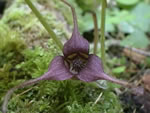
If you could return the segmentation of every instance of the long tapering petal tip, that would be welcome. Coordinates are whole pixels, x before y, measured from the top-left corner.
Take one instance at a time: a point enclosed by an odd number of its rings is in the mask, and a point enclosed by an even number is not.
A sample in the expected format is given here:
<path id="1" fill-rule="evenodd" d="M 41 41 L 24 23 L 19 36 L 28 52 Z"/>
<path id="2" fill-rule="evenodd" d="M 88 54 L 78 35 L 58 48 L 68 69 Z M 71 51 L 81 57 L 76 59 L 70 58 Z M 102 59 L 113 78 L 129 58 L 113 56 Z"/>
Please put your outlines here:
<path id="1" fill-rule="evenodd" d="M 77 77 L 79 79 L 86 82 L 92 82 L 98 80 L 104 80 L 111 81 L 111 82 L 119 84 L 126 87 L 130 87 L 132 85 L 128 83 L 129 82 L 123 81 L 108 75 L 104 73 L 103 66 L 102 66 L 100 58 L 98 56 L 91 54 L 90 56 L 89 54 L 88 62 L 84 68 L 82 71 L 81 69 L 81 71 Z"/>
<path id="2" fill-rule="evenodd" d="M 117 84 L 121 85 L 125 87 L 131 87 L 131 84 L 129 82 L 121 80 L 118 79 L 108 75 L 104 73 L 102 73 L 101 76 L 103 79 L 104 80 L 106 80 Z"/>

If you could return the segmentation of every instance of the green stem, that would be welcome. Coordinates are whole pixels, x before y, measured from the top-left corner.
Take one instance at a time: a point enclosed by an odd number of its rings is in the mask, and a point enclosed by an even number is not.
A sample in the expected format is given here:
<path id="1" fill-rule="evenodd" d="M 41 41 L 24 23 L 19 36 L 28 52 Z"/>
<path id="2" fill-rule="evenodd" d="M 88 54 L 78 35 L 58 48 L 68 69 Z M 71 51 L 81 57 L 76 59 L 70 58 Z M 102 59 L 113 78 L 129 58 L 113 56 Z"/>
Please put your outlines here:
<path id="1" fill-rule="evenodd" d="M 93 15 L 94 27 L 94 54 L 98 53 L 97 52 L 97 48 L 98 40 L 98 26 L 97 17 L 95 12 L 93 12 L 92 15 Z"/>
<path id="2" fill-rule="evenodd" d="M 39 20 L 41 23 L 45 28 L 49 34 L 50 36 L 62 51 L 63 48 L 63 45 L 59 39 L 58 39 L 56 35 L 49 26 L 49 25 L 45 20 L 40 13 L 32 3 L 30 0 L 25 0 L 28 5 L 36 16 Z"/>
<path id="3" fill-rule="evenodd" d="M 105 54 L 105 14 L 106 10 L 107 2 L 106 0 L 102 0 L 102 4 L 101 17 L 101 41 L 100 39 L 101 47 L 101 55 L 102 61 L 104 68 L 106 67 L 106 63 Z"/>
<path id="4" fill-rule="evenodd" d="M 84 13 L 91 13 L 93 18 L 94 26 L 94 47 L 93 52 L 96 56 L 97 52 L 97 50 L 98 38 L 99 34 L 98 36 L 99 32 L 98 34 L 98 24 L 97 17 L 95 12 L 91 10 L 88 10 Z"/>

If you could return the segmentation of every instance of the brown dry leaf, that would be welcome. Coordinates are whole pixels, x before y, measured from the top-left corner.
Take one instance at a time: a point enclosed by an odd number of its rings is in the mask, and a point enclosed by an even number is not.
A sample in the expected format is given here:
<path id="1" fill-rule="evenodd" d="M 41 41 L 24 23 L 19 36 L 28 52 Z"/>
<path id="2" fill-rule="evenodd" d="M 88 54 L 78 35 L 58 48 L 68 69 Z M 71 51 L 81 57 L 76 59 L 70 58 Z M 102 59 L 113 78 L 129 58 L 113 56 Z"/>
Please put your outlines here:
<path id="1" fill-rule="evenodd" d="M 144 62 L 144 61 L 146 57 L 145 56 L 131 50 L 132 49 L 124 48 L 123 53 L 124 51 L 125 56 L 129 57 L 129 58 L 138 63 Z"/>
<path id="2" fill-rule="evenodd" d="M 143 78 L 142 76 L 142 81 L 144 85 L 144 88 L 150 92 L 150 69 L 145 72 Z"/>

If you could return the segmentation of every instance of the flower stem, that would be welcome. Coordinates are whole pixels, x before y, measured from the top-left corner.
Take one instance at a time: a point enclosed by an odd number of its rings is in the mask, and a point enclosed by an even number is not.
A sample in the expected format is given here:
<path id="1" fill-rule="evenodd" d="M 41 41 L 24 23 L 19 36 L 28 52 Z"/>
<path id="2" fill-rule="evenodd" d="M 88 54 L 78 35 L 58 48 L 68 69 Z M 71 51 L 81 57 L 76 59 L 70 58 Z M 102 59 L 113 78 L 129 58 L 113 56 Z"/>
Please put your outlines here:
<path id="1" fill-rule="evenodd" d="M 94 24 L 94 48 L 93 52 L 96 56 L 97 51 L 98 37 L 99 36 L 98 31 L 98 25 L 97 16 L 95 12 L 91 10 L 88 10 L 84 13 L 90 13 L 92 15 Z"/>
<path id="2" fill-rule="evenodd" d="M 93 15 L 94 25 L 94 54 L 98 53 L 97 52 L 97 48 L 98 40 L 98 26 L 97 17 L 95 12 L 93 12 L 92 15 Z"/>
<path id="3" fill-rule="evenodd" d="M 106 67 L 106 63 L 105 54 L 105 14 L 106 10 L 107 2 L 106 0 L 102 0 L 102 4 L 101 17 L 101 41 L 100 39 L 101 47 L 101 55 L 102 61 L 104 68 Z"/>
<path id="4" fill-rule="evenodd" d="M 45 28 L 49 34 L 50 36 L 61 50 L 62 50 L 63 46 L 63 45 L 59 39 L 58 39 L 56 35 L 50 27 L 49 25 L 44 19 L 40 13 L 32 3 L 30 0 L 25 0 L 25 1 L 27 4 L 31 9 L 36 16 L 39 20 L 41 23 Z"/>

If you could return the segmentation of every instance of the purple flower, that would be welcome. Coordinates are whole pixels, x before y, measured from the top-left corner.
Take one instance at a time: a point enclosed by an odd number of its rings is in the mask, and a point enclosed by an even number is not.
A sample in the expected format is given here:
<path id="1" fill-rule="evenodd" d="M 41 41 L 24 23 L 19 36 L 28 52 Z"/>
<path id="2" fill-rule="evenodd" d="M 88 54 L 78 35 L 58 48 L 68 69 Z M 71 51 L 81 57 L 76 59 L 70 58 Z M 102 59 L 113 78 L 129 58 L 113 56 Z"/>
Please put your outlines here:
<path id="1" fill-rule="evenodd" d="M 108 80 L 112 82 L 126 86 L 130 85 L 127 83 L 129 82 L 122 81 L 105 74 L 102 66 L 101 61 L 99 57 L 93 54 L 89 54 L 89 45 L 88 41 L 81 36 L 78 30 L 77 20 L 75 12 L 75 10 L 70 4 L 63 0 L 61 0 L 69 6 L 71 7 L 73 16 L 74 26 L 73 32 L 71 37 L 64 45 L 63 52 L 63 56 L 57 56 L 52 60 L 48 70 L 45 74 L 38 78 L 27 81 L 9 90 L 6 95 L 2 106 L 2 112 L 5 113 L 7 112 L 7 107 L 8 101 L 14 91 L 20 88 L 31 85 L 37 83 L 42 80 L 58 80 L 77 79 L 86 82 L 92 82 L 98 80 Z"/>
<path id="2" fill-rule="evenodd" d="M 63 56 L 57 56 L 52 60 L 48 70 L 45 74 L 40 77 L 26 82 L 21 85 L 19 85 L 16 89 L 21 87 L 24 86 L 30 85 L 38 82 L 42 80 L 60 80 L 75 79 L 80 80 L 86 82 L 92 82 L 98 80 L 107 80 L 116 83 L 126 86 L 128 85 L 128 83 L 124 81 L 119 80 L 108 75 L 104 73 L 103 67 L 101 63 L 101 61 L 99 57 L 93 54 L 89 54 L 89 45 L 88 41 L 81 36 L 78 30 L 77 18 L 76 15 L 75 10 L 69 3 L 64 0 L 61 0 L 71 8 L 73 16 L 74 27 L 72 35 L 70 39 L 64 44 L 63 51 Z"/>
<path id="3" fill-rule="evenodd" d="M 44 74 L 41 78 L 41 79 L 50 80 L 64 80 L 71 79 L 71 78 L 80 80 L 86 82 L 92 82 L 98 80 L 108 80 L 116 83 L 125 85 L 126 83 L 126 82 L 118 80 L 112 77 L 111 77 L 104 73 L 103 67 L 101 63 L 101 61 L 99 57 L 93 54 L 89 54 L 89 44 L 87 40 L 81 36 L 78 30 L 77 18 L 75 13 L 75 9 L 67 2 L 63 0 L 62 1 L 69 6 L 72 10 L 74 25 L 74 27 L 72 35 L 70 39 L 64 44 L 63 53 L 64 56 L 56 56 L 52 61 L 49 67 L 48 72 Z"/>

